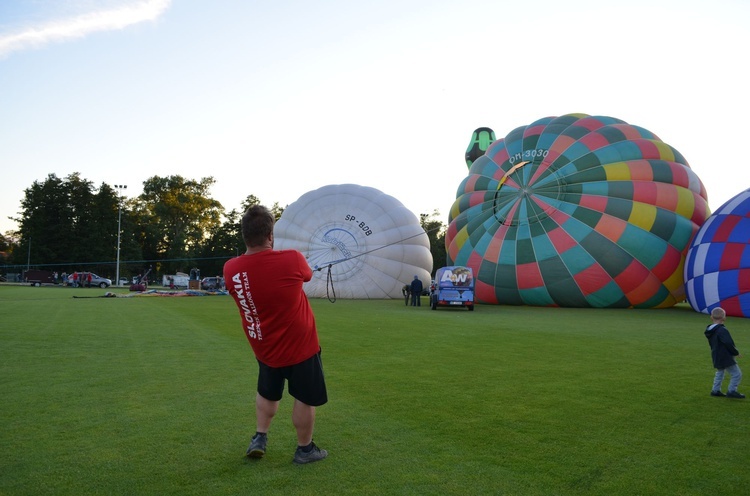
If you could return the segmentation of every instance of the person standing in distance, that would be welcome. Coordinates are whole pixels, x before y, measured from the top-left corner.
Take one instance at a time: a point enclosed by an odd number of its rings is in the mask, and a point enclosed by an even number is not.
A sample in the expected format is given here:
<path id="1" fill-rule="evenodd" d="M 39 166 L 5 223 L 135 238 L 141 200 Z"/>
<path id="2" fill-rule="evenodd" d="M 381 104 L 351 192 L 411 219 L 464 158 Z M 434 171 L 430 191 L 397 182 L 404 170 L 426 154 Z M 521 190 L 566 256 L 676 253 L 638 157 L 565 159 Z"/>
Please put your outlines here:
<path id="1" fill-rule="evenodd" d="M 423 284 L 416 274 L 412 282 L 411 281 L 410 289 L 412 301 L 411 306 L 421 306 L 421 294 L 423 290 Z"/>
<path id="2" fill-rule="evenodd" d="M 742 377 L 741 371 L 734 358 L 742 356 L 737 349 L 729 332 L 724 325 L 726 314 L 725 310 L 720 307 L 715 307 L 711 313 L 712 323 L 706 329 L 704 334 L 708 340 L 711 350 L 713 364 L 716 371 L 711 396 L 723 396 L 741 399 L 746 396 L 738 392 L 737 388 Z M 726 371 L 731 375 L 726 396 L 721 391 L 721 387 Z"/>
<path id="3" fill-rule="evenodd" d="M 238 307 L 244 332 L 253 350 L 259 366 L 256 400 L 256 432 L 246 453 L 249 458 L 261 458 L 265 455 L 269 428 L 278 409 L 287 380 L 289 394 L 294 398 L 292 421 L 296 431 L 298 445 L 293 459 L 294 463 L 301 464 L 323 460 L 329 453 L 317 447 L 313 441 L 316 407 L 327 403 L 327 393 L 322 366 L 321 351 L 314 315 L 303 289 L 303 283 L 312 279 L 312 271 L 303 255 L 295 250 L 273 250 L 273 230 L 275 219 L 266 207 L 257 205 L 249 208 L 242 217 L 241 229 L 246 248 L 246 253 L 226 262 L 223 269 L 227 289 L 234 299 Z"/>

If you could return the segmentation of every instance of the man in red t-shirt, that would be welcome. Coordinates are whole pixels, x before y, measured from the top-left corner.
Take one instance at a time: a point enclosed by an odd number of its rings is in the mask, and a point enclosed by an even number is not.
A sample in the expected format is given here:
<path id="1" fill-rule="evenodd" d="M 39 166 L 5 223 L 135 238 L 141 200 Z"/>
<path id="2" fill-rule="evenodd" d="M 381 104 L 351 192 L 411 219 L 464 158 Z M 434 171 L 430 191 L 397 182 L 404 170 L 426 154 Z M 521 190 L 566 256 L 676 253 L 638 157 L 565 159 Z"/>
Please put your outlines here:
<path id="1" fill-rule="evenodd" d="M 245 334 L 254 352 L 259 365 L 256 405 L 257 430 L 246 453 L 250 458 L 261 458 L 265 455 L 268 430 L 278 409 L 286 380 L 290 396 L 295 397 L 292 414 L 292 421 L 297 433 L 298 444 L 293 461 L 297 463 L 307 463 L 321 460 L 327 456 L 327 451 L 319 449 L 312 440 L 315 418 L 315 407 L 327 403 L 327 392 L 323 373 L 320 347 L 313 313 L 303 289 L 303 283 L 311 279 L 312 271 L 303 255 L 295 250 L 273 250 L 273 235 L 274 217 L 267 208 L 258 205 L 248 208 L 241 221 L 242 234 L 246 247 L 246 253 L 226 262 L 223 271 L 227 289 L 237 304 Z"/>

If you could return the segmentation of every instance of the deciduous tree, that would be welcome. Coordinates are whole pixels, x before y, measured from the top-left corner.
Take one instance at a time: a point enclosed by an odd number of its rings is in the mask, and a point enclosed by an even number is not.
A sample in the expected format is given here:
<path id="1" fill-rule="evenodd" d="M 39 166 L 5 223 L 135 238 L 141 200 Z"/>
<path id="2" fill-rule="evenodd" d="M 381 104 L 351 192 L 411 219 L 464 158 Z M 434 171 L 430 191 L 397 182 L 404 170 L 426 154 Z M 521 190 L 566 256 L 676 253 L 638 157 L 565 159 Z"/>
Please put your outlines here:
<path id="1" fill-rule="evenodd" d="M 430 244 L 430 249 L 433 259 L 433 267 L 431 273 L 434 275 L 437 269 L 446 265 L 447 253 L 445 246 L 445 232 L 446 226 L 439 220 L 440 214 L 438 210 L 434 210 L 432 214 L 420 214 L 420 224 L 427 234 Z"/>
<path id="2" fill-rule="evenodd" d="M 188 259 L 197 256 L 201 246 L 220 225 L 224 209 L 221 203 L 209 197 L 210 188 L 215 182 L 214 177 L 207 177 L 197 181 L 177 175 L 165 177 L 154 176 L 143 182 L 143 192 L 139 197 L 139 204 L 137 212 L 141 222 L 141 230 L 145 254 L 154 253 L 155 257 L 165 260 Z M 186 271 L 191 264 L 186 261 L 167 268 L 170 272 L 174 270 Z"/>

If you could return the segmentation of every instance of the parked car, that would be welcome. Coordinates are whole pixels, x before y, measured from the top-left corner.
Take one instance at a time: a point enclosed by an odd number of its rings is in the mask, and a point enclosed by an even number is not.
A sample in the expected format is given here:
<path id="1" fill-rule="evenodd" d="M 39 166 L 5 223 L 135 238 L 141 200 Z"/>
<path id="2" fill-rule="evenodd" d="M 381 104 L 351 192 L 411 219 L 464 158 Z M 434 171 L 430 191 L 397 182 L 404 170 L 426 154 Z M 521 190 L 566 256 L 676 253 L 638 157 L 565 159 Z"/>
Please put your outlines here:
<path id="1" fill-rule="evenodd" d="M 422 293 L 422 296 L 431 296 L 435 289 L 435 282 L 433 278 L 428 286 L 424 286 Z"/>
<path id="2" fill-rule="evenodd" d="M 112 285 L 111 279 L 105 278 L 89 272 L 76 272 L 70 274 L 67 279 L 68 286 L 74 286 L 74 274 L 76 274 L 75 282 L 78 287 L 87 287 L 89 284 L 88 275 L 91 274 L 90 286 L 97 286 L 101 288 L 106 288 Z"/>
<path id="3" fill-rule="evenodd" d="M 215 290 L 224 288 L 224 277 L 206 277 L 201 280 L 201 290 Z"/>

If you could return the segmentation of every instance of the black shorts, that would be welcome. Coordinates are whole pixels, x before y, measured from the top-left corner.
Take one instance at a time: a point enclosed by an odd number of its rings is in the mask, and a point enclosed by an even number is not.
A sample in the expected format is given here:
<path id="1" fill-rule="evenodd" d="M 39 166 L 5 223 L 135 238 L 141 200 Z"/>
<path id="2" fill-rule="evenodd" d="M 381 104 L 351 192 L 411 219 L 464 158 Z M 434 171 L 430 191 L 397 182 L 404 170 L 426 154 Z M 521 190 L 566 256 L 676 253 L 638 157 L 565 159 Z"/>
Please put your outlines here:
<path id="1" fill-rule="evenodd" d="M 324 377 L 320 350 L 316 355 L 298 364 L 286 367 L 277 368 L 271 367 L 259 361 L 259 371 L 257 387 L 257 392 L 264 398 L 270 401 L 279 401 L 282 397 L 286 379 L 289 383 L 288 389 L 291 396 L 309 406 L 319 406 L 327 403 L 327 392 Z"/>

